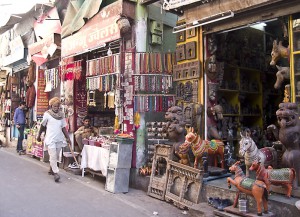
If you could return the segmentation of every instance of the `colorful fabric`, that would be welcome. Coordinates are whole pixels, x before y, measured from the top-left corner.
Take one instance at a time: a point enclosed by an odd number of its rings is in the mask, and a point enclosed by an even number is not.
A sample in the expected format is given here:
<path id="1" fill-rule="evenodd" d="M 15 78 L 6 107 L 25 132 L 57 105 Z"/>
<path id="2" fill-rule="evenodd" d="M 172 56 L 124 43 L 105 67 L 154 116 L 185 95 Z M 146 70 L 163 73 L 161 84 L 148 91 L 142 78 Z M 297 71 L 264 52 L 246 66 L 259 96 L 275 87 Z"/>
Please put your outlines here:
<path id="1" fill-rule="evenodd" d="M 267 147 L 265 148 L 260 149 L 264 154 L 266 157 L 266 161 L 273 161 L 274 157 L 274 156 L 270 148 Z"/>
<path id="2" fill-rule="evenodd" d="M 35 103 L 36 91 L 34 85 L 30 85 L 32 86 L 28 87 L 26 94 L 26 104 L 28 108 L 32 108 L 33 107 Z"/>
<path id="3" fill-rule="evenodd" d="M 219 144 L 217 143 L 220 141 L 215 140 L 211 140 L 209 143 L 210 149 L 213 149 L 211 150 L 216 151 L 218 148 Z"/>
<path id="4" fill-rule="evenodd" d="M 254 182 L 256 181 L 254 180 L 255 179 L 245 178 L 241 181 L 240 185 L 241 187 L 247 190 L 250 190 L 251 192 Z"/>
<path id="5" fill-rule="evenodd" d="M 270 170 L 269 177 L 270 181 L 284 181 L 288 182 L 290 179 L 291 170 L 288 168 L 284 168 L 280 169 L 274 169 Z"/>

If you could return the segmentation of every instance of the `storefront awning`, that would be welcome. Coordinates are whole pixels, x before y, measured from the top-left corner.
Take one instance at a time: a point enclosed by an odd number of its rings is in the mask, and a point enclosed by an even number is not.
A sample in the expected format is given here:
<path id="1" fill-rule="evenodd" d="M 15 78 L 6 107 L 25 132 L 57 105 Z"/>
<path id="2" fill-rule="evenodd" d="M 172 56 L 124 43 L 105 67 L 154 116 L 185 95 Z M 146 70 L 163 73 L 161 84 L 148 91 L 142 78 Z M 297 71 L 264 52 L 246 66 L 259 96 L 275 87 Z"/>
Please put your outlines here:
<path id="1" fill-rule="evenodd" d="M 15 24 L 19 23 L 26 19 L 30 17 L 32 17 L 32 13 L 36 11 L 36 9 L 41 7 L 43 6 L 45 10 L 47 10 L 52 7 L 50 4 L 36 4 L 36 5 L 32 7 L 29 11 L 26 12 L 21 14 L 17 14 L 11 15 L 9 14 L 5 16 L 2 16 L 2 18 L 0 21 L 0 34 L 2 34 L 8 30 L 13 28 Z"/>
<path id="2" fill-rule="evenodd" d="M 62 27 L 62 38 L 66 37 L 77 31 L 83 27 L 88 19 L 92 18 L 95 14 L 99 11 L 102 0 L 86 0 L 84 1 L 70 1 L 67 10 Z"/>
<path id="3" fill-rule="evenodd" d="M 60 34 L 53 33 L 37 42 L 32 44 L 28 46 L 29 51 L 29 55 L 30 55 L 32 60 L 39 66 L 48 61 L 48 56 L 52 57 L 53 55 L 54 57 L 55 53 L 60 52 L 61 46 L 61 38 Z"/>
<path id="4" fill-rule="evenodd" d="M 287 1 L 281 0 L 276 1 L 268 0 L 252 0 L 248 1 L 240 0 L 230 0 L 219 3 L 217 1 L 213 1 L 208 4 L 200 4 L 193 7 L 189 7 L 185 10 L 185 14 L 184 21 L 188 24 L 196 24 L 200 21 L 207 18 L 213 18 L 217 14 L 221 14 L 227 11 L 232 11 L 234 14 L 234 16 L 223 20 L 217 19 L 209 23 L 204 25 L 204 34 L 208 34 L 221 31 L 235 28 L 246 25 L 251 24 L 262 21 L 265 21 L 299 12 L 300 1 L 296 0 L 291 0 Z M 174 28 L 174 32 L 177 30 Z"/>

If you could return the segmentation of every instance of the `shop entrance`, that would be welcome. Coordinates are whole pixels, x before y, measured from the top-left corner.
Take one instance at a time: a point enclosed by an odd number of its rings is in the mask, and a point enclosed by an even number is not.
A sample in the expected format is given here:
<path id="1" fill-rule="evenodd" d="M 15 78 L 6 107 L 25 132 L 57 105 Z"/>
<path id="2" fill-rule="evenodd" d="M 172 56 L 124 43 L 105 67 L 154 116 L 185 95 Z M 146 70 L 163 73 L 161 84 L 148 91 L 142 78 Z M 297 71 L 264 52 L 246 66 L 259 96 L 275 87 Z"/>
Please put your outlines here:
<path id="1" fill-rule="evenodd" d="M 247 128 L 250 128 L 252 137 L 259 148 L 266 146 L 272 146 L 272 142 L 276 141 L 272 132 L 267 132 L 267 127 L 272 124 L 277 125 L 276 113 L 279 103 L 283 101 L 284 95 L 285 85 L 290 83 L 289 76 L 289 60 L 287 56 L 279 58 L 273 65 L 269 65 L 272 59 L 271 53 L 274 46 L 281 46 L 286 49 L 289 45 L 288 28 L 288 17 L 265 22 L 261 22 L 254 25 L 249 25 L 231 30 L 226 30 L 207 37 L 208 47 L 211 42 L 217 43 L 217 51 L 215 52 L 216 62 L 224 62 L 224 72 L 214 80 L 211 81 L 208 74 L 208 82 L 216 82 L 220 86 L 217 90 L 217 103 L 223 107 L 223 119 L 218 121 L 217 126 L 219 135 L 229 144 L 233 144 L 233 153 L 238 154 L 238 142 L 240 137 L 240 133 Z"/>

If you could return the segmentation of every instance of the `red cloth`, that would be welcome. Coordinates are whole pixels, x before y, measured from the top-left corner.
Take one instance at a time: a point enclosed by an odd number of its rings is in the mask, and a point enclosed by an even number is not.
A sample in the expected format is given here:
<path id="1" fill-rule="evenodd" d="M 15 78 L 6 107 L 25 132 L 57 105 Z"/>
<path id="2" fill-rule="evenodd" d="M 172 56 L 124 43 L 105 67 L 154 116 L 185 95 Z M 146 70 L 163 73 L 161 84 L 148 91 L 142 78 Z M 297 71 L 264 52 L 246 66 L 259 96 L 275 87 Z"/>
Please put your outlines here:
<path id="1" fill-rule="evenodd" d="M 36 91 L 34 85 L 30 85 L 32 86 L 28 87 L 26 94 L 26 104 L 28 108 L 32 108 L 34 106 L 35 102 Z"/>

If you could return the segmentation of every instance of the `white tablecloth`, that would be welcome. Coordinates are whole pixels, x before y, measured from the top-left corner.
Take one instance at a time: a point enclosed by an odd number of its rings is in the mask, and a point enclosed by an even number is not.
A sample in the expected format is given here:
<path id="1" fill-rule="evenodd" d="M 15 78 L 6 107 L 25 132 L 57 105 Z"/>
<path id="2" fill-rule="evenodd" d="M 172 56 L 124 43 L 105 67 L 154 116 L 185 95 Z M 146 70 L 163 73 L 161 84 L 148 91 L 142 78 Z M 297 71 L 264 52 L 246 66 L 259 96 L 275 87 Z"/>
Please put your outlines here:
<path id="1" fill-rule="evenodd" d="M 107 173 L 108 162 L 109 160 L 109 150 L 105 149 L 101 147 L 86 145 L 84 145 L 82 152 L 81 167 L 84 171 L 84 168 L 89 168 L 95 171 L 101 171 L 101 172 L 105 177 Z"/>

